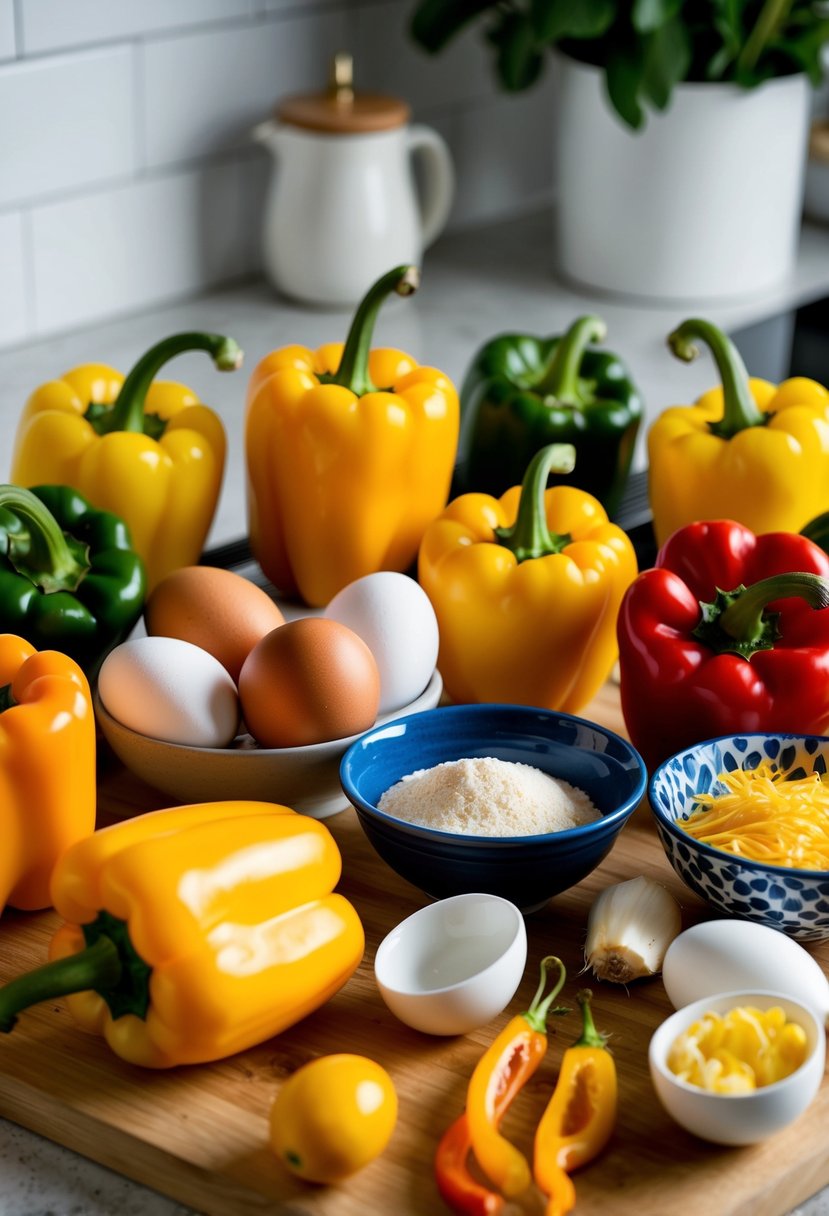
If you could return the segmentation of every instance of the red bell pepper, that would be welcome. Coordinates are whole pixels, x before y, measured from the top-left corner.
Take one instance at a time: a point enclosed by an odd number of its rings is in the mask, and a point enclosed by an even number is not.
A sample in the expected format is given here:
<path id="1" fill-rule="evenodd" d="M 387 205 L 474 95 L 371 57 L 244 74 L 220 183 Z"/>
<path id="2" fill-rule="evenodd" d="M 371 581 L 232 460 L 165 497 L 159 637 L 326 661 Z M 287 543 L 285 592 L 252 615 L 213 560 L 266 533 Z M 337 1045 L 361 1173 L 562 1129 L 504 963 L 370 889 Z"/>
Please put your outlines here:
<path id="1" fill-rule="evenodd" d="M 756 535 L 734 521 L 697 522 L 677 530 L 659 550 L 654 568 L 642 572 L 627 590 L 618 619 L 621 705 L 630 739 L 651 768 L 670 755 L 701 740 L 727 734 L 772 731 L 824 734 L 829 730 L 829 612 L 813 611 L 829 606 L 829 556 L 804 536 L 785 532 Z"/>

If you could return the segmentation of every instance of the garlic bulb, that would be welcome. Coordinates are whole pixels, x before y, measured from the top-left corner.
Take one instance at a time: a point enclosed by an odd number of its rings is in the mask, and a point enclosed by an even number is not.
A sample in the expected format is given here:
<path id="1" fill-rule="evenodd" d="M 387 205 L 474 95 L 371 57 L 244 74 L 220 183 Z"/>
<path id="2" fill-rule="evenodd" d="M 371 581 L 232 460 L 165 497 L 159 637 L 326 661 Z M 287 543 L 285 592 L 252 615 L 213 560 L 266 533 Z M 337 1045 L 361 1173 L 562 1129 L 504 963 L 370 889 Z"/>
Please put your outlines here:
<path id="1" fill-rule="evenodd" d="M 585 949 L 585 969 L 591 969 L 598 979 L 622 984 L 657 973 L 661 968 L 666 949 L 681 930 L 681 915 L 678 903 L 661 884 L 642 876 L 607 887 L 596 898 L 589 913 Z"/>

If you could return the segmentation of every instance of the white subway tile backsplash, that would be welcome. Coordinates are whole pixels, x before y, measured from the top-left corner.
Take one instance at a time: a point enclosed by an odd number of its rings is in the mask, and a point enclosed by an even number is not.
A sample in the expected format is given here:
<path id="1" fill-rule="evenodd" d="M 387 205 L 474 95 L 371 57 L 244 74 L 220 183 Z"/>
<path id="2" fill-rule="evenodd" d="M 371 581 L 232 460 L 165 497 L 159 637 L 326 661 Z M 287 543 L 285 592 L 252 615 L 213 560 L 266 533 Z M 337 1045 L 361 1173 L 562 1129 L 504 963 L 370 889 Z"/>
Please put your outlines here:
<path id="1" fill-rule="evenodd" d="M 494 87 L 488 51 L 477 28 L 470 28 L 459 35 L 439 55 L 431 55 L 415 44 L 408 31 L 414 4 L 413 0 L 392 0 L 382 4 L 361 4 L 356 13 L 355 78 L 359 87 L 402 97 L 410 103 L 419 117 L 424 110 L 493 96 Z"/>
<path id="2" fill-rule="evenodd" d="M 212 22 L 253 16 L 257 0 L 134 0 L 21 0 L 23 53 L 29 54 L 153 34 L 189 25 L 206 25 Z"/>
<path id="3" fill-rule="evenodd" d="M 261 232 L 271 160 L 249 140 L 250 130 L 287 94 L 324 89 L 334 52 L 353 52 L 357 89 L 389 92 L 411 102 L 415 118 L 437 129 L 448 142 L 456 168 L 457 193 L 449 224 L 454 229 L 524 209 L 551 194 L 553 84 L 514 98 L 499 95 L 490 53 L 474 25 L 437 56 L 426 55 L 412 41 L 408 27 L 417 0 L 0 0 L 0 347 L 191 294 L 228 279 L 262 271 Z"/>
<path id="4" fill-rule="evenodd" d="M 0 0 L 0 60 L 13 59 L 17 53 L 14 9 L 14 0 Z"/>
<path id="5" fill-rule="evenodd" d="M 141 50 L 147 164 L 154 166 L 195 159 L 247 144 L 250 127 L 268 115 L 278 99 L 289 93 L 324 88 L 330 59 L 342 45 L 346 30 L 343 10 L 323 11 L 146 43 Z"/>
<path id="6" fill-rule="evenodd" d="M 35 297 L 35 333 L 48 333 L 193 292 L 239 274 L 245 267 L 240 265 L 240 181 L 237 164 L 230 162 L 144 181 L 36 208 L 32 213 Z"/>
<path id="7" fill-rule="evenodd" d="M 102 51 L 43 59 L 18 61 L 0 66 L 0 207 L 116 178 L 134 169 L 133 58 L 130 48 L 115 47 Z"/>
<path id="8" fill-rule="evenodd" d="M 0 214 L 0 345 L 7 345 L 20 341 L 27 336 L 29 324 L 29 303 L 26 283 L 24 237 L 24 219 L 21 213 Z"/>
<path id="9" fill-rule="evenodd" d="M 240 160 L 238 168 L 240 184 L 240 203 L 241 211 L 239 230 L 241 235 L 240 264 L 245 272 L 264 274 L 263 243 L 262 239 L 266 198 L 272 167 L 270 157 L 260 152 Z"/>
<path id="10" fill-rule="evenodd" d="M 500 96 L 486 104 L 456 114 L 453 135 L 453 150 L 456 161 L 457 192 L 452 218 L 453 226 L 460 227 L 529 209 L 553 194 L 553 136 L 557 85 L 550 71 L 544 81 L 528 92 L 515 96 Z"/>

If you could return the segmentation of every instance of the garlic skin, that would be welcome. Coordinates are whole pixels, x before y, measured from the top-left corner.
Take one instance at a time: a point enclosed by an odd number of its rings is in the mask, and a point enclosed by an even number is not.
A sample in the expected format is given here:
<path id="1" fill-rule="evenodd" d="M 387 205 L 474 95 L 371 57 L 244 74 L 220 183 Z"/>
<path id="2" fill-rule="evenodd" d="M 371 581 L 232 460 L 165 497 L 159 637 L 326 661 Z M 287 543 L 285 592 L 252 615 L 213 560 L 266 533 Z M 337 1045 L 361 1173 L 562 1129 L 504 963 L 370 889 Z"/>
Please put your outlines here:
<path id="1" fill-rule="evenodd" d="M 598 980 L 624 984 L 659 972 L 668 946 L 681 931 L 681 913 L 677 901 L 661 884 L 642 876 L 606 887 L 596 898 L 590 909 L 585 946 L 585 969 L 591 969 Z"/>

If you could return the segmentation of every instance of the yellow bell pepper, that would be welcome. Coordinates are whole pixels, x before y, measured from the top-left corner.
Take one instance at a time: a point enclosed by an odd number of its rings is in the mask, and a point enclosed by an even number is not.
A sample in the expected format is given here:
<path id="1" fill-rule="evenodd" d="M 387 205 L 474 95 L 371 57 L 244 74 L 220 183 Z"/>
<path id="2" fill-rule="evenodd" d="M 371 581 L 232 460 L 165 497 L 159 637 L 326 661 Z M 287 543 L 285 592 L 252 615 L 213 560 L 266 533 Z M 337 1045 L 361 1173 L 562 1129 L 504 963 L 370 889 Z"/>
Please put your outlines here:
<path id="1" fill-rule="evenodd" d="M 661 545 L 676 529 L 698 520 L 733 519 L 759 534 L 774 531 L 797 532 L 818 514 L 829 509 L 829 391 L 817 382 L 803 377 L 790 378 L 776 386 L 762 379 L 750 378 L 736 348 L 722 332 L 707 321 L 689 318 L 667 338 L 673 353 L 687 362 L 697 355 L 694 338 L 707 342 L 714 356 L 723 384 L 700 397 L 694 406 L 669 407 L 655 421 L 648 432 L 649 494 L 657 543 Z"/>
<path id="2" fill-rule="evenodd" d="M 182 333 L 158 343 L 139 360 L 126 379 L 113 368 L 100 364 L 84 364 L 37 388 L 27 402 L 18 424 L 10 480 L 23 487 L 46 484 L 70 486 L 85 496 L 95 507 L 113 512 L 128 524 L 133 545 L 146 564 L 149 590 L 173 569 L 197 563 L 215 511 L 224 469 L 226 441 L 222 420 L 184 384 L 153 380 L 160 367 L 174 356 L 189 350 L 205 350 L 221 371 L 239 368 L 243 354 L 232 339 L 210 333 Z"/>
<path id="3" fill-rule="evenodd" d="M 371 288 L 357 310 L 345 345 L 328 343 L 316 351 L 292 345 L 270 353 L 255 369 L 249 386 L 246 425 L 249 530 L 252 552 L 268 577 L 285 595 L 299 595 L 308 605 L 323 606 L 350 581 L 379 570 L 405 571 L 414 560 L 425 527 L 446 504 L 457 447 L 460 408 L 455 387 L 441 371 L 420 365 L 399 349 L 369 349 L 377 312 L 390 291 L 409 296 L 418 285 L 417 268 L 404 266 L 389 272 Z"/>
<path id="4" fill-rule="evenodd" d="M 50 879 L 57 860 L 65 850 L 94 831 L 96 811 L 96 743 L 94 715 L 88 681 L 76 661 L 54 650 L 37 651 L 30 643 L 11 633 L 0 634 L 0 859 L 0 912 L 5 904 L 27 911 L 50 906 Z"/>
<path id="5" fill-rule="evenodd" d="M 638 572 L 635 554 L 627 534 L 609 521 L 601 504 L 590 493 L 560 484 L 544 492 L 549 471 L 564 472 L 573 467 L 574 449 L 569 445 L 549 445 L 532 459 L 521 487 L 513 487 L 498 499 L 474 492 L 457 497 L 427 529 L 419 553 L 418 579 L 430 598 L 438 620 L 440 641 L 438 664 L 448 694 L 454 701 L 509 702 L 574 712 L 587 703 L 605 681 L 617 657 L 616 622 L 620 601 Z"/>
<path id="6" fill-rule="evenodd" d="M 324 824 L 277 804 L 242 801 L 194 805 L 149 813 L 102 830 L 65 852 L 51 880 L 54 905 L 66 922 L 51 939 L 49 964 L 0 988 L 0 1030 L 11 1031 L 18 1013 L 29 1005 L 63 995 L 74 1018 L 84 1027 L 105 1037 L 115 1054 L 132 1063 L 158 1069 L 219 1059 L 266 1040 L 315 1010 L 337 991 L 357 967 L 364 950 L 364 934 L 356 911 L 342 895 L 331 893 L 342 871 L 339 850 Z"/>

